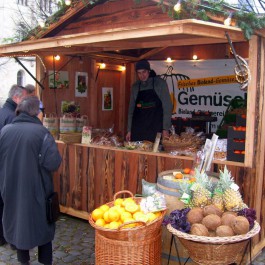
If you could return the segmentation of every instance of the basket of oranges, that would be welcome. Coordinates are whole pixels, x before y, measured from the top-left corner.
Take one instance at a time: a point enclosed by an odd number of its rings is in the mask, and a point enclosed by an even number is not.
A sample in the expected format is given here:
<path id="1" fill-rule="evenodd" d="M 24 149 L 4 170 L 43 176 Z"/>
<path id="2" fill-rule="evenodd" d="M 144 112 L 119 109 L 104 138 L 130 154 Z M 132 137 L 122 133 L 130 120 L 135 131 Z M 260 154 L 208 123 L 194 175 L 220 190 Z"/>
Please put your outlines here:
<path id="1" fill-rule="evenodd" d="M 160 211 L 155 213 L 151 212 L 146 214 L 141 211 L 140 203 L 142 198 L 134 197 L 130 191 L 125 190 L 116 193 L 112 202 L 104 204 L 92 211 L 88 219 L 91 226 L 95 228 L 95 254 L 96 264 L 112 264 L 119 265 L 130 264 L 153 265 L 161 265 L 161 231 L 162 227 L 161 226 L 166 210 Z M 122 194 L 126 194 L 130 196 L 126 198 L 119 198 L 117 197 Z"/>
<path id="2" fill-rule="evenodd" d="M 124 190 L 116 193 L 113 201 L 100 206 L 92 211 L 89 215 L 88 219 L 91 226 L 95 228 L 98 233 L 110 239 L 129 241 L 141 240 L 145 240 L 158 234 L 160 231 L 161 226 L 166 210 L 155 212 L 156 213 L 151 212 L 146 214 L 141 211 L 140 204 L 142 198 L 134 197 L 132 193 L 128 190 Z M 130 197 L 122 198 L 117 196 L 126 194 Z"/>

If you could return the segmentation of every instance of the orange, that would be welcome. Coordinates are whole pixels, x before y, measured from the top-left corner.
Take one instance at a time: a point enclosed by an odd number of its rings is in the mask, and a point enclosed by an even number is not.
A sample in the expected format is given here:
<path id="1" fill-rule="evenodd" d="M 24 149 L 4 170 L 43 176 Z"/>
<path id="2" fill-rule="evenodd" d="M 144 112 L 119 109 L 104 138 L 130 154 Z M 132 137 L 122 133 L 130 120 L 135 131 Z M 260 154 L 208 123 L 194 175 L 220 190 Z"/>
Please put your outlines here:
<path id="1" fill-rule="evenodd" d="M 121 198 L 117 198 L 114 202 L 115 207 L 117 205 L 122 205 L 123 199 Z"/>
<path id="2" fill-rule="evenodd" d="M 149 220 L 147 215 L 143 213 L 139 212 L 139 214 L 135 216 L 134 220 L 135 219 L 137 221 L 142 221 L 146 223 L 147 221 L 148 223 L 148 219 Z"/>
<path id="3" fill-rule="evenodd" d="M 111 209 L 113 210 L 109 210 L 108 217 L 111 222 L 114 221 L 118 221 L 120 218 L 120 214 L 117 210 Z"/>
<path id="4" fill-rule="evenodd" d="M 134 202 L 133 198 L 129 197 L 131 198 L 127 198 L 123 200 L 122 205 L 122 206 L 126 207 L 124 206 L 128 203 L 135 203 L 135 200 Z"/>
<path id="5" fill-rule="evenodd" d="M 124 222 L 124 220 L 128 218 L 132 218 L 132 214 L 129 212 L 123 212 L 120 217 L 121 221 Z"/>
<path id="6" fill-rule="evenodd" d="M 127 203 L 125 206 L 125 210 L 128 212 L 133 213 L 137 212 L 139 209 L 139 205 L 138 205 L 134 203 Z"/>
<path id="7" fill-rule="evenodd" d="M 119 225 L 120 226 L 119 222 L 113 221 L 110 223 L 109 222 L 109 227 L 107 228 L 112 229 L 118 229 Z"/>
<path id="8" fill-rule="evenodd" d="M 94 210 L 93 210 L 91 215 L 93 220 L 95 221 L 102 218 L 104 213 L 101 209 L 97 208 Z"/>
<path id="9" fill-rule="evenodd" d="M 180 172 L 176 172 L 174 175 L 175 178 L 178 179 L 183 179 L 183 174 Z"/>
<path id="10" fill-rule="evenodd" d="M 184 168 L 183 171 L 184 174 L 189 174 L 191 170 L 190 168 Z"/>
<path id="11" fill-rule="evenodd" d="M 157 218 L 157 216 L 152 212 L 148 213 L 147 212 L 148 221 L 151 222 Z"/>
<path id="12" fill-rule="evenodd" d="M 132 228 L 138 225 L 136 224 L 138 223 L 132 223 L 130 224 L 124 225 L 123 228 Z M 136 221 L 132 218 L 127 218 L 123 221 L 125 222 L 123 223 L 134 222 Z"/>
<path id="13" fill-rule="evenodd" d="M 109 215 L 109 211 L 106 211 L 103 216 L 103 218 L 107 224 L 108 223 L 110 222 Z"/>
<path id="14" fill-rule="evenodd" d="M 157 218 L 161 216 L 162 214 L 160 211 L 158 212 L 153 213 L 155 214 Z"/>
<path id="15" fill-rule="evenodd" d="M 110 207 L 106 204 L 102 205 L 98 208 L 100 209 L 104 212 L 107 212 L 105 211 L 109 210 Z"/>
<path id="16" fill-rule="evenodd" d="M 196 181 L 196 178 L 194 177 L 190 177 L 189 180 L 191 183 Z"/>
<path id="17" fill-rule="evenodd" d="M 137 219 L 137 218 L 145 214 L 141 211 L 136 211 L 138 212 L 133 213 L 133 217 L 136 221 Z"/>
<path id="18" fill-rule="evenodd" d="M 99 226 L 104 227 L 105 225 L 105 220 L 101 218 L 99 219 L 97 219 L 95 223 L 98 227 Z"/>

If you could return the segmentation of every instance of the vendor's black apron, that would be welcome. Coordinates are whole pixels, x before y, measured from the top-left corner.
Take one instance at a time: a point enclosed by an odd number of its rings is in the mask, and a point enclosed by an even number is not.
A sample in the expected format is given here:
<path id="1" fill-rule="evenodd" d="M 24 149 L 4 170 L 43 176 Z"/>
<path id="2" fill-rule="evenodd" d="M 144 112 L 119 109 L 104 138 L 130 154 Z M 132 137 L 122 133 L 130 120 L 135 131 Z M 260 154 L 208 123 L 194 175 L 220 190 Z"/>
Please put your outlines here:
<path id="1" fill-rule="evenodd" d="M 163 126 L 163 112 L 162 103 L 160 99 L 156 93 L 154 87 L 154 77 L 153 80 L 153 88 L 151 89 L 140 91 L 140 82 L 139 85 L 138 94 L 136 99 L 136 103 L 133 115 L 131 133 L 131 141 L 141 141 L 146 140 L 154 142 L 156 137 L 157 132 L 162 132 Z"/>

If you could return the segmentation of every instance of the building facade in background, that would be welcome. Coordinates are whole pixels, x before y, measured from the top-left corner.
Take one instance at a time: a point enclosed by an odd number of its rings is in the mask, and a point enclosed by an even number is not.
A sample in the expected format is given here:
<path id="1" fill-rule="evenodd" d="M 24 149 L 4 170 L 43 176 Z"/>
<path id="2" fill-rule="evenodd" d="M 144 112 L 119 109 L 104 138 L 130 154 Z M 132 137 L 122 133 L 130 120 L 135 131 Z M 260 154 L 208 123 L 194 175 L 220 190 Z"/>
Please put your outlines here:
<path id="1" fill-rule="evenodd" d="M 41 19 L 41 16 L 49 16 L 52 14 L 52 10 L 56 10 L 56 5 L 54 5 L 54 0 L 0 0 L 0 23 L 1 27 L 0 34 L 0 45 L 20 41 L 22 38 L 18 28 L 26 28 L 27 24 L 30 28 L 37 26 Z M 0 57 L 0 78 L 1 82 L 0 87 L 0 107 L 7 97 L 10 87 L 14 84 L 18 84 L 23 86 L 27 84 L 36 84 L 35 80 L 30 75 L 13 57 Z M 25 54 L 17 57 L 19 60 L 31 74 L 35 77 L 36 69 L 35 57 L 25 57 Z"/>

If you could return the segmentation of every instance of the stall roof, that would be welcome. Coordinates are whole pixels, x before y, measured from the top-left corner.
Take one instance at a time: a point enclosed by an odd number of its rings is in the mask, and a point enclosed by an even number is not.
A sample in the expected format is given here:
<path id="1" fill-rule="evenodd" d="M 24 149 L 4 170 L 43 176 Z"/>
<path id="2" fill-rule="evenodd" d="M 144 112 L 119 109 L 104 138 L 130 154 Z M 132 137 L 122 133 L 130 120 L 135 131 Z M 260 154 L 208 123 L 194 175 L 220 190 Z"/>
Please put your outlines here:
<path id="1" fill-rule="evenodd" d="M 91 30 L 86 32 L 64 35 L 60 35 L 60 31 L 75 20 L 76 16 L 82 16 L 85 11 L 83 4 L 79 3 L 73 9 L 69 11 L 55 23 L 48 28 L 44 33 L 39 34 L 38 38 L 28 40 L 12 44 L 0 45 L 0 56 L 24 56 L 41 55 L 39 56 L 52 55 L 58 53 L 66 55 L 76 55 L 107 56 L 130 61 L 137 60 L 141 57 L 147 57 L 159 52 L 167 47 L 193 45 L 227 43 L 225 31 L 229 32 L 229 35 L 233 42 L 239 42 L 246 41 L 242 32 L 239 28 L 212 22 L 207 22 L 194 19 L 158 21 L 149 24 L 143 23 L 141 24 L 137 23 L 118 27 L 116 26 L 99 30 Z M 104 3 L 109 1 L 101 1 Z"/>
<path id="2" fill-rule="evenodd" d="M 161 48 L 173 46 L 179 46 L 205 44 L 224 43 L 228 43 L 224 32 L 228 31 L 231 38 L 234 42 L 238 42 L 245 41 L 242 31 L 235 27 L 229 27 L 214 23 L 191 19 L 184 20 L 172 21 L 148 26 L 120 28 L 111 30 L 99 31 L 55 37 L 43 38 L 43 39 L 24 41 L 19 43 L 3 45 L 0 46 L 0 56 L 36 54 L 53 54 L 59 52 L 66 55 L 95 53 L 106 52 L 111 52 L 121 50 L 156 48 Z"/>

